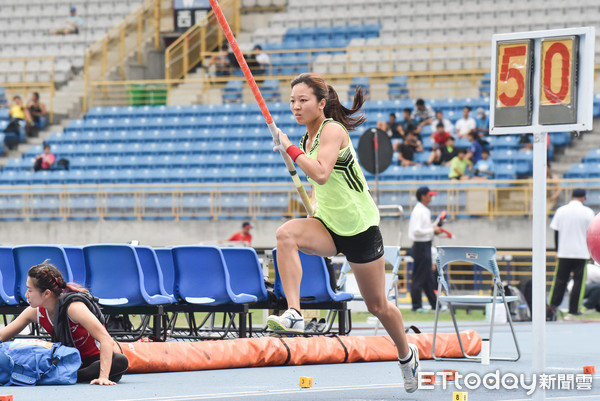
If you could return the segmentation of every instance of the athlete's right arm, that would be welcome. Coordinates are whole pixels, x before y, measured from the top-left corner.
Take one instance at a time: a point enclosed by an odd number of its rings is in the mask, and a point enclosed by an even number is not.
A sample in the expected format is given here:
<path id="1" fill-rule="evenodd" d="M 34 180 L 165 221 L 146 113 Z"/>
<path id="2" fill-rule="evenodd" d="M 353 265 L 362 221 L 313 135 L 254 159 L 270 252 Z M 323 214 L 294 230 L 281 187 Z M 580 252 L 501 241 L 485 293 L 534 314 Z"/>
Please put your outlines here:
<path id="1" fill-rule="evenodd" d="M 6 326 L 0 329 L 0 341 L 4 342 L 12 339 L 22 331 L 28 324 L 37 322 L 37 308 L 33 308 L 29 306 L 18 316 L 11 322 Z"/>

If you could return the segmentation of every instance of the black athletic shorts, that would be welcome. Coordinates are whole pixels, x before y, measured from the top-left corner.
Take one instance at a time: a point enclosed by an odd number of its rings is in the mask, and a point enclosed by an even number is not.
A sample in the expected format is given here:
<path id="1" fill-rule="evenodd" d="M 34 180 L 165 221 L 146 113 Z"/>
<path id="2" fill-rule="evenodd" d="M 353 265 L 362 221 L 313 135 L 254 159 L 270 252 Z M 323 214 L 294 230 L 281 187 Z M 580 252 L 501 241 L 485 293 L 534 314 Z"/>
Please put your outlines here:
<path id="1" fill-rule="evenodd" d="M 356 263 L 368 263 L 376 260 L 384 255 L 384 248 L 382 236 L 378 226 L 371 226 L 366 230 L 353 236 L 341 236 L 331 231 L 322 220 L 318 219 L 321 222 L 331 235 L 338 253 L 344 254 L 349 262 Z"/>

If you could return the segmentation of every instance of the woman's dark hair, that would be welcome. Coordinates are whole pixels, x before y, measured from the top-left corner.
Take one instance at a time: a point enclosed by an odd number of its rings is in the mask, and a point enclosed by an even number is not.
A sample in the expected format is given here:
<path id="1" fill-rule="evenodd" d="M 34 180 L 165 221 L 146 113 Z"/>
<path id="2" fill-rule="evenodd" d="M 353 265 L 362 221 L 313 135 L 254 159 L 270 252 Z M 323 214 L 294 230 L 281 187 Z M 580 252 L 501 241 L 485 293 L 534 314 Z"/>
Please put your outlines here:
<path id="1" fill-rule="evenodd" d="M 354 130 L 366 120 L 366 118 L 363 113 L 356 117 L 350 117 L 357 113 L 365 102 L 365 98 L 361 88 L 357 86 L 351 110 L 347 108 L 340 103 L 338 95 L 334 88 L 326 83 L 322 77 L 316 74 L 308 73 L 303 73 L 294 78 L 291 83 L 291 88 L 299 84 L 303 83 L 311 88 L 316 96 L 318 102 L 326 98 L 326 104 L 324 110 L 325 118 L 332 118 L 345 126 L 348 131 Z"/>
<path id="2" fill-rule="evenodd" d="M 55 295 L 58 296 L 65 292 L 78 292 L 87 291 L 87 290 L 74 283 L 66 283 L 60 271 L 53 265 L 49 263 L 49 259 L 46 259 L 45 261 L 38 265 L 31 267 L 28 272 L 28 276 L 36 280 L 35 283 L 36 287 L 42 292 L 48 289 Z"/>

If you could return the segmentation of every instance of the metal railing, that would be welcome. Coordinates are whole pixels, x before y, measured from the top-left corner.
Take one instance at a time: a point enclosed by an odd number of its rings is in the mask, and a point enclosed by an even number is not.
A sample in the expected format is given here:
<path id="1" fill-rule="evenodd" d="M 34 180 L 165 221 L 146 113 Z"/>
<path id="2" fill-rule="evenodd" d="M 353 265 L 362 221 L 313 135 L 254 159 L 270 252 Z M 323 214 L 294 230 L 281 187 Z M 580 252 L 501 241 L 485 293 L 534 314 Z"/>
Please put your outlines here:
<path id="1" fill-rule="evenodd" d="M 212 10 L 203 18 L 203 19 L 183 34 L 166 49 L 165 54 L 165 78 L 168 80 L 184 78 L 190 70 L 196 66 L 206 55 L 215 50 L 222 44 L 225 39 L 223 32 Z M 239 34 L 240 30 L 240 0 L 222 0 L 220 5 L 235 35 Z"/>
<path id="2" fill-rule="evenodd" d="M 298 201 L 296 192 L 290 183 L 232 183 L 145 184 L 67 185 L 22 185 L 0 186 L 0 220 L 86 220 L 124 219 L 131 220 L 160 219 L 170 220 L 239 218 L 250 219 L 292 217 L 302 216 L 304 212 Z M 450 218 L 474 216 L 493 219 L 499 216 L 532 217 L 531 202 L 532 180 L 524 180 L 496 180 L 488 184 L 447 181 L 406 181 L 386 182 L 381 194 L 393 194 L 390 203 L 385 203 L 386 196 L 380 196 L 381 205 L 399 205 L 403 207 L 402 214 L 407 217 L 414 206 L 416 189 L 425 184 L 439 192 L 430 206 L 433 213 L 447 209 Z M 569 199 L 572 190 L 582 184 L 582 180 L 560 180 L 563 190 L 563 200 Z M 517 194 L 509 201 L 501 202 L 501 194 Z M 588 188 L 594 183 L 600 192 L 600 179 L 586 181 Z M 590 195 L 588 203 L 594 208 L 593 201 Z M 443 199 L 439 203 L 435 199 Z"/>
<path id="3" fill-rule="evenodd" d="M 161 0 L 146 0 L 140 7 L 131 13 L 105 35 L 86 50 L 84 62 L 84 88 L 83 111 L 87 112 L 88 90 L 91 82 L 106 79 L 108 73 L 116 67 L 122 79 L 126 79 L 125 72 L 125 65 L 126 57 L 135 51 L 140 64 L 144 64 L 142 52 L 144 43 L 152 37 L 155 48 L 160 49 Z"/>

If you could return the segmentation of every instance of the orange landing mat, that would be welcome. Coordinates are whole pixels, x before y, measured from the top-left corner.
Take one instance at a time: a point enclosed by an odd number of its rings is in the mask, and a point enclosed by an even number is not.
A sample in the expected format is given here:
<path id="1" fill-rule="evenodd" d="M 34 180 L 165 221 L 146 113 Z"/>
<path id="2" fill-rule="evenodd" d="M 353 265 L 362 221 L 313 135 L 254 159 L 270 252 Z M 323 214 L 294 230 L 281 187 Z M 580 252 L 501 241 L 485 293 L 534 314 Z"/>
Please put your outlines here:
<path id="1" fill-rule="evenodd" d="M 398 360 L 397 350 L 390 337 L 386 336 L 294 337 L 277 338 L 270 337 L 188 342 L 144 342 L 120 343 L 122 349 L 129 361 L 128 373 L 140 373 L 186 371 L 269 366 L 323 364 L 362 362 L 391 361 Z M 459 358 L 463 356 L 455 333 L 438 333 L 436 343 L 436 355 Z M 417 345 L 421 359 L 431 359 L 431 348 L 433 333 L 424 333 L 416 334 L 408 333 L 407 337 L 409 342 Z M 481 348 L 481 337 L 475 330 L 461 331 L 461 339 L 468 355 L 477 355 Z"/>

